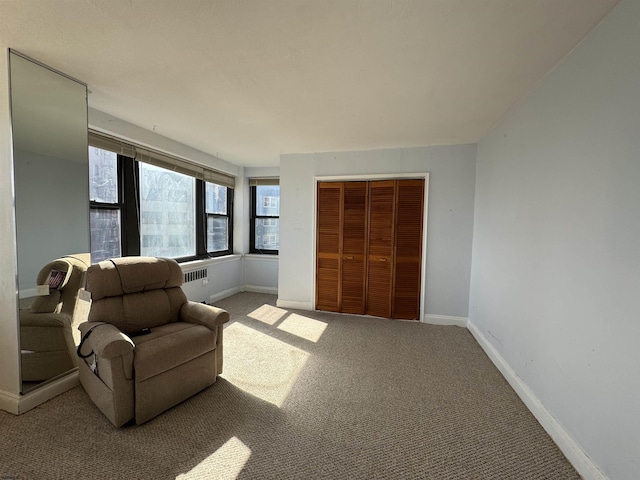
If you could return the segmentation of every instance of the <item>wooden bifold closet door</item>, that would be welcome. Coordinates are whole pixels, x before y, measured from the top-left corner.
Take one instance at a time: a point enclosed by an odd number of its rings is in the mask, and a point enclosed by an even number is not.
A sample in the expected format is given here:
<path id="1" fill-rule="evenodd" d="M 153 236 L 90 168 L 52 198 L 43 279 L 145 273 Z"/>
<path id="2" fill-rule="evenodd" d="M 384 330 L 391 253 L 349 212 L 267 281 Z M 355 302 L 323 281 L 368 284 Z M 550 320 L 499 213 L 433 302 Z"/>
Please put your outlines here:
<path id="1" fill-rule="evenodd" d="M 341 288 L 339 280 L 341 276 L 341 264 L 340 257 L 341 251 L 342 225 L 343 183 L 318 183 L 317 212 L 316 266 L 316 309 L 339 312 L 340 308 Z"/>
<path id="2" fill-rule="evenodd" d="M 370 219 L 368 261 L 367 315 L 391 318 L 391 312 L 393 275 L 393 253 L 395 202 L 395 181 L 376 181 L 370 183 Z"/>
<path id="3" fill-rule="evenodd" d="M 343 199 L 342 269 L 341 274 L 341 306 L 340 311 L 344 313 L 365 314 L 366 259 L 367 235 L 367 182 L 344 182 Z"/>
<path id="4" fill-rule="evenodd" d="M 395 234 L 392 306 L 392 318 L 403 319 L 418 319 L 420 311 L 421 275 L 422 253 L 422 243 L 424 192 L 424 180 L 398 180 L 396 195 Z"/>
<path id="5" fill-rule="evenodd" d="M 418 319 L 420 311 L 420 295 L 424 186 L 424 180 L 386 180 L 382 181 L 318 182 L 316 258 L 316 309 L 400 319 Z"/>

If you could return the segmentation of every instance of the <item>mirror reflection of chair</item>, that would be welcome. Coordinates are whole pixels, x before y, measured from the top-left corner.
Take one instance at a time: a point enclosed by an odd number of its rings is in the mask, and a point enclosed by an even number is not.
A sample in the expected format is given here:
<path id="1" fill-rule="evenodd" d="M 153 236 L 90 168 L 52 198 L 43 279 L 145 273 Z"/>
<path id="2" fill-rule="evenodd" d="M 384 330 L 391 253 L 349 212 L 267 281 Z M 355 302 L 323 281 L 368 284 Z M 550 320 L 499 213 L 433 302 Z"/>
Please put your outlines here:
<path id="1" fill-rule="evenodd" d="M 80 381 L 91 399 L 115 426 L 121 426 L 134 419 L 137 424 L 144 423 L 214 383 L 222 370 L 222 344 L 223 324 L 229 320 L 228 312 L 211 306 L 188 301 L 181 287 L 184 275 L 176 260 L 151 257 L 124 257 L 103 261 L 87 269 L 86 286 L 92 297 L 88 321 L 79 326 L 84 340 L 79 351 L 88 358 L 79 360 Z"/>
<path id="2" fill-rule="evenodd" d="M 77 332 L 77 325 L 85 320 L 76 309 L 78 291 L 83 285 L 85 272 L 90 264 L 90 254 L 86 253 L 61 257 L 44 266 L 37 275 L 37 286 L 48 286 L 48 294 L 32 298 L 30 306 L 19 311 L 22 373 L 23 382 L 42 382 L 76 368 L 76 347 L 79 336 Z"/>

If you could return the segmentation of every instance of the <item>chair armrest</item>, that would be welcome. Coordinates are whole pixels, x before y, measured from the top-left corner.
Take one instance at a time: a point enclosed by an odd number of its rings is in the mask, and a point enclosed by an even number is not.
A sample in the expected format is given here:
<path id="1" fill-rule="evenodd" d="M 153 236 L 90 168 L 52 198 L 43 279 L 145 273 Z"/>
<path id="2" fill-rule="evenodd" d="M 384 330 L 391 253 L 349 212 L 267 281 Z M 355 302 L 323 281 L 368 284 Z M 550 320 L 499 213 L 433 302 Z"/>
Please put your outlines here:
<path id="1" fill-rule="evenodd" d="M 82 353 L 86 354 L 93 350 L 98 357 L 105 358 L 114 358 L 120 356 L 124 356 L 133 352 L 134 344 L 130 338 L 113 325 L 107 323 L 91 322 L 84 322 L 77 327 L 81 332 L 83 339 L 88 330 L 95 327 L 86 341 L 85 346 L 83 346 Z"/>
<path id="2" fill-rule="evenodd" d="M 60 313 L 38 313 L 27 310 L 20 310 L 19 313 L 20 326 L 22 327 L 26 326 L 35 327 L 52 327 L 56 328 L 71 327 L 71 319 L 69 315 Z"/>
<path id="3" fill-rule="evenodd" d="M 214 332 L 220 326 L 229 321 L 229 313 L 226 311 L 217 307 L 195 302 L 189 301 L 182 305 L 180 312 L 180 320 L 184 322 L 200 324 L 205 326 Z"/>

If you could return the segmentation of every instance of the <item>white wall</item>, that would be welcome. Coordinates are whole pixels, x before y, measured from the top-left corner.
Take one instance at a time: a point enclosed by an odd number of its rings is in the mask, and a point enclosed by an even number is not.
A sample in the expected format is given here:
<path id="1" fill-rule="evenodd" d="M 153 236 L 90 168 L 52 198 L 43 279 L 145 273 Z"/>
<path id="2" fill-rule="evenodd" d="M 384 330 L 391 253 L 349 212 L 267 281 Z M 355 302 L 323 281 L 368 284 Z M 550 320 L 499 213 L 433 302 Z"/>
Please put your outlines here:
<path id="1" fill-rule="evenodd" d="M 243 273 L 243 257 L 240 255 L 232 255 L 206 260 L 182 263 L 181 267 L 184 273 L 188 272 L 206 269 L 207 273 L 206 279 L 199 279 L 184 283 L 182 287 L 189 300 L 199 302 L 204 302 L 208 303 L 212 300 L 212 296 L 216 300 L 244 290 L 242 277 Z"/>
<path id="2" fill-rule="evenodd" d="M 315 297 L 314 286 L 315 268 L 314 264 L 315 206 L 315 176 L 375 175 L 429 172 L 428 227 L 427 244 L 425 311 L 430 314 L 467 318 L 473 219 L 476 145 L 459 145 L 454 146 L 423 147 L 336 153 L 282 155 L 280 167 L 281 202 L 281 240 L 278 287 L 279 302 L 310 309 Z"/>
<path id="3" fill-rule="evenodd" d="M 90 128 L 119 137 L 124 140 L 129 140 L 135 143 L 149 147 L 159 151 L 175 155 L 205 165 L 222 172 L 237 176 L 242 174 L 241 167 L 196 149 L 130 123 L 93 108 L 88 108 L 88 121 Z M 88 101 L 91 103 L 91 96 Z"/>
<path id="4" fill-rule="evenodd" d="M 17 312 L 17 267 L 15 237 L 16 239 L 13 202 L 13 166 L 11 149 L 12 142 L 10 125 L 9 92 L 8 48 L 0 43 L 0 169 L 3 173 L 0 177 L 0 367 L 0 408 L 16 413 L 18 408 L 18 399 L 21 386 L 19 374 L 19 350 Z"/>
<path id="5" fill-rule="evenodd" d="M 278 257 L 270 255 L 236 255 L 220 257 L 212 259 L 183 263 L 181 265 L 183 272 L 187 272 L 207 269 L 206 279 L 197 279 L 183 284 L 183 289 L 189 300 L 208 303 L 217 301 L 239 292 L 248 291 L 277 294 Z"/>
<path id="6" fill-rule="evenodd" d="M 470 321 L 490 348 L 494 350 L 555 420 L 609 479 L 638 479 L 640 464 L 640 294 L 640 1 L 623 1 L 555 70 L 478 145 L 474 236 L 470 302 Z M 586 477 L 597 478 L 597 468 Z"/>
<path id="7" fill-rule="evenodd" d="M 247 291 L 251 291 L 258 292 L 276 294 L 278 293 L 278 282 L 279 260 L 278 256 L 272 255 L 245 255 L 243 258 L 243 282 Z"/>

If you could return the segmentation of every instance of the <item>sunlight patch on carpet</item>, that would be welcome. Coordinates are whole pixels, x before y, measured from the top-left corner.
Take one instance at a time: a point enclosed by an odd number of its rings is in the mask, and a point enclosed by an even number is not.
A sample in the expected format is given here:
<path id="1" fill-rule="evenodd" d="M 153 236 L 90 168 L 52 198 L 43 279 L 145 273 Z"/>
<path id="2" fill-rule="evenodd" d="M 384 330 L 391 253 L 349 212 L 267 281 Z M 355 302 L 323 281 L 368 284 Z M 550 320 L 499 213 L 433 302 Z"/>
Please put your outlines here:
<path id="1" fill-rule="evenodd" d="M 247 315 L 249 317 L 267 324 L 269 325 L 273 325 L 285 315 L 288 313 L 287 311 L 268 304 L 264 304 Z"/>
<path id="2" fill-rule="evenodd" d="M 277 328 L 284 331 L 313 342 L 316 343 L 325 331 L 327 324 L 323 322 L 293 313 L 284 320 Z"/>
<path id="3" fill-rule="evenodd" d="M 251 455 L 251 449 L 236 437 L 232 437 L 223 445 L 187 473 L 177 476 L 176 479 L 204 479 L 235 480 L 244 467 Z"/>
<path id="4" fill-rule="evenodd" d="M 225 360 L 223 377 L 239 388 L 276 406 L 281 407 L 295 383 L 309 356 L 307 352 L 239 323 L 235 323 L 224 329 L 224 338 Z"/>

